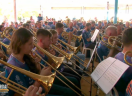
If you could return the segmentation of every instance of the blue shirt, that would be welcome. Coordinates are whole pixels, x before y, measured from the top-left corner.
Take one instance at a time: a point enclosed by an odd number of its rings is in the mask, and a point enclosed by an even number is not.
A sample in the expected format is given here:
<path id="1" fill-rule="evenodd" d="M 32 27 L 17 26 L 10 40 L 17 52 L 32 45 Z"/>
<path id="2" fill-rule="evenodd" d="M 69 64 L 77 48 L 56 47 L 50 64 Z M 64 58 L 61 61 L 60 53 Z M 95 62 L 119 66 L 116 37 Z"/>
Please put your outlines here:
<path id="1" fill-rule="evenodd" d="M 10 40 L 6 38 L 3 40 L 3 42 L 4 44 L 9 45 L 10 44 Z M 7 56 L 8 56 L 7 51 L 7 50 L 3 45 L 2 47 L 3 52 L 4 51 Z"/>
<path id="2" fill-rule="evenodd" d="M 34 80 L 23 74 L 19 72 L 14 70 L 11 76 L 10 75 L 10 80 L 11 80 L 27 88 L 34 83 Z M 18 67 L 24 69 L 28 71 L 30 71 L 28 66 L 27 66 L 26 62 L 24 63 L 21 62 L 14 57 L 15 56 L 10 55 L 9 60 L 8 58 L 8 63 L 10 63 L 10 64 Z M 10 73 L 12 69 L 8 67 L 7 67 L 5 71 L 5 77 L 7 78 Z M 13 96 L 15 93 L 15 92 L 9 89 L 9 93 L 8 91 L 9 96 Z"/>
<path id="3" fill-rule="evenodd" d="M 82 25 L 81 24 L 80 29 L 84 29 L 85 27 L 86 26 Z"/>
<path id="4" fill-rule="evenodd" d="M 95 31 L 95 27 L 91 27 L 92 32 L 94 29 Z"/>
<path id="5" fill-rule="evenodd" d="M 71 28 L 73 29 L 67 28 L 66 32 L 68 32 L 68 33 L 73 31 L 75 29 Z"/>
<path id="6" fill-rule="evenodd" d="M 44 18 L 38 16 L 38 21 L 40 21 Z"/>
<path id="7" fill-rule="evenodd" d="M 68 43 L 66 39 L 63 38 L 61 34 L 62 34 L 62 32 L 59 36 L 58 34 L 58 39 L 59 39 L 65 42 L 66 43 Z M 60 42 L 60 41 L 58 42 L 62 44 L 61 45 L 65 47 L 66 47 L 66 45 Z M 63 47 L 61 48 L 64 49 Z"/>
<path id="8" fill-rule="evenodd" d="M 117 90 L 119 94 L 119 96 L 125 96 L 126 90 L 128 84 L 132 79 L 132 66 L 130 66 L 124 73 L 118 81 L 115 86 L 115 87 Z M 126 63 L 124 60 L 124 54 L 121 52 L 120 52 L 114 57 L 117 59 L 125 63 Z M 127 58 L 126 58 L 129 63 L 132 63 L 131 57 L 127 56 Z"/>
<path id="9" fill-rule="evenodd" d="M 52 28 L 50 29 L 55 29 L 55 25 L 52 24 L 50 27 Z"/>
<path id="10" fill-rule="evenodd" d="M 83 30 L 82 35 L 85 45 L 87 48 L 91 43 L 91 41 L 87 41 L 88 38 L 91 38 L 91 31 L 89 31 Z"/>

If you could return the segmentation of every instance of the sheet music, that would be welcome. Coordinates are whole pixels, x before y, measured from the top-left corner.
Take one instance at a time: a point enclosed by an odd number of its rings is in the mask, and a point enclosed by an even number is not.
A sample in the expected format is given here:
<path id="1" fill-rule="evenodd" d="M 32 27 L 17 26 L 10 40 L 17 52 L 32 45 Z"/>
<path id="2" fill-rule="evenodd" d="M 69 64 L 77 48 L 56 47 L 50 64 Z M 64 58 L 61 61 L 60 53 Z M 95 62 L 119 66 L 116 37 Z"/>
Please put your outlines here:
<path id="1" fill-rule="evenodd" d="M 129 66 L 126 64 L 114 58 L 110 57 L 100 63 L 92 74 L 93 75 L 91 75 L 94 80 L 103 91 L 105 94 L 108 94 L 109 92 L 114 86 L 123 74 L 128 68 Z"/>
<path id="2" fill-rule="evenodd" d="M 91 41 L 94 42 L 99 32 L 99 31 L 100 30 L 96 29 L 92 37 L 91 36 Z"/>
<path id="3" fill-rule="evenodd" d="M 111 57 L 108 58 L 104 60 L 100 63 L 98 65 L 91 75 L 92 78 L 96 83 L 97 81 L 104 73 L 116 59 L 115 59 Z"/>

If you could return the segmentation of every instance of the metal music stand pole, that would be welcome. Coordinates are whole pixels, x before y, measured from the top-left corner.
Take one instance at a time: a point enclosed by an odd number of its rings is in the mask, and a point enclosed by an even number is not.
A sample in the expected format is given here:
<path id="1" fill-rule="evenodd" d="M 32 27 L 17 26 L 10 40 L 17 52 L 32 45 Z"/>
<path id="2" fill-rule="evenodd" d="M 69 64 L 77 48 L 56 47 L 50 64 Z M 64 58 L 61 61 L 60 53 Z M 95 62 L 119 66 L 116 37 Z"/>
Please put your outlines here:
<path id="1" fill-rule="evenodd" d="M 88 64 L 87 65 L 86 69 L 88 69 L 88 68 L 91 62 L 92 64 L 92 73 L 94 69 L 94 61 L 96 49 L 98 45 L 97 38 L 96 40 L 96 44 L 93 51 L 90 59 Z M 90 90 L 89 93 L 90 91 L 90 96 L 92 96 L 92 79 L 91 77 L 91 83 Z"/>

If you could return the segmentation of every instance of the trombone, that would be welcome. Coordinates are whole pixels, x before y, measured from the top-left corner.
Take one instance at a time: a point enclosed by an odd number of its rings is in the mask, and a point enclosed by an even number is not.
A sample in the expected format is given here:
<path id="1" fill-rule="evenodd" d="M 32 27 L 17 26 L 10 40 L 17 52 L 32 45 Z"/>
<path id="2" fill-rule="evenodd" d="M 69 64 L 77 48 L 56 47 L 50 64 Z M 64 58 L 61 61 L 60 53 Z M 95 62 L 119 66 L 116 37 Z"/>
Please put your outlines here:
<path id="1" fill-rule="evenodd" d="M 82 35 L 79 36 L 73 35 L 72 40 L 75 41 L 78 39 L 80 42 L 82 38 Z M 67 40 L 68 40 L 68 33 L 66 32 L 64 32 L 60 35 L 63 35 L 61 36 Z"/>
<path id="2" fill-rule="evenodd" d="M 78 58 L 79 60 L 76 59 L 74 58 L 73 59 L 75 59 L 77 61 L 85 68 L 85 66 L 83 65 L 86 64 L 87 65 L 88 64 L 78 57 L 78 56 L 74 55 L 77 54 L 80 49 L 80 46 L 79 47 L 74 47 L 68 44 L 68 43 L 65 43 L 64 41 L 61 40 L 59 38 L 58 41 L 59 41 L 64 44 L 73 51 L 74 54 L 73 55 L 77 58 Z M 84 64 L 81 63 L 81 62 L 79 62 L 80 59 L 82 62 L 84 62 Z M 61 44 L 64 49 L 68 49 L 66 48 Z"/>
<path id="3" fill-rule="evenodd" d="M 5 76 L 0 76 L 1 79 L 0 80 L 2 82 L 6 84 L 7 84 L 9 89 L 14 91 L 19 94 L 24 95 L 27 89 L 28 88 L 26 88 L 21 85 L 14 82 L 10 80 L 9 79 L 14 70 L 15 70 L 23 74 L 28 76 L 36 81 L 37 81 L 43 86 L 45 90 L 45 94 L 47 94 L 49 91 L 54 81 L 54 80 L 56 73 L 57 72 L 55 72 L 48 76 L 42 76 L 31 72 L 15 66 L 5 62 L 1 60 L 0 59 L 0 63 L 4 64 L 4 65 L 9 67 L 12 68 L 11 72 L 7 78 L 3 77 Z"/>
<path id="4" fill-rule="evenodd" d="M 42 60 L 47 64 L 54 70 L 60 74 L 62 76 L 69 82 L 79 90 L 81 91 L 81 89 L 79 88 L 72 82 L 68 79 L 56 69 L 60 66 L 60 65 L 64 59 L 64 57 L 56 57 L 51 54 L 42 48 L 38 46 L 38 45 L 34 43 L 34 46 L 38 48 L 38 49 L 44 53 L 50 58 L 52 58 L 52 59 L 56 65 L 55 68 L 46 61 L 39 55 L 35 52 L 33 51 L 32 51 L 36 56 Z M 80 96 L 82 96 L 72 88 L 62 80 L 57 76 L 56 77 L 67 86 L 73 90 L 74 92 Z M 7 47 L 5 48 L 9 48 L 9 45 L 3 44 L 2 42 L 0 43 L 4 45 L 3 46 Z M 44 67 L 44 65 L 42 64 L 40 65 Z M 5 46 L 5 45 L 6 45 L 7 46 Z M 10 49 L 8 49 L 8 50 L 9 50 Z M 33 57 L 33 56 L 32 55 L 32 57 Z M 60 60 L 59 61 L 59 59 L 60 59 Z M 58 61 L 57 62 L 57 60 L 58 60 Z M 84 92 L 84 94 L 85 94 L 85 93 Z"/>
<path id="5" fill-rule="evenodd" d="M 117 36 L 110 36 L 108 39 L 108 44 L 119 51 L 123 50 L 122 49 L 122 47 L 123 43 L 122 43 L 118 40 Z M 115 44 L 117 41 L 118 43 L 118 45 L 120 44 L 122 46 L 118 46 L 117 47 L 117 43 L 116 46 Z M 114 41 L 113 42 L 112 42 L 110 41 Z M 116 41 L 115 43 L 114 40 L 115 41 Z"/>
<path id="6" fill-rule="evenodd" d="M 132 53 L 132 51 L 127 51 L 126 53 L 125 51 L 124 57 L 124 61 L 130 66 L 132 66 L 132 64 L 127 61 L 127 57 L 129 53 Z"/>
<path id="7" fill-rule="evenodd" d="M 5 35 L 11 31 L 16 32 L 15 31 L 17 30 L 12 27 L 7 27 L 3 32 L 1 36 L 1 37 L 5 37 L 9 39 L 10 41 L 11 39 L 10 40 L 11 35 L 9 34 L 7 35 L 9 36 Z M 11 29 L 12 29 L 13 30 L 11 30 Z"/>

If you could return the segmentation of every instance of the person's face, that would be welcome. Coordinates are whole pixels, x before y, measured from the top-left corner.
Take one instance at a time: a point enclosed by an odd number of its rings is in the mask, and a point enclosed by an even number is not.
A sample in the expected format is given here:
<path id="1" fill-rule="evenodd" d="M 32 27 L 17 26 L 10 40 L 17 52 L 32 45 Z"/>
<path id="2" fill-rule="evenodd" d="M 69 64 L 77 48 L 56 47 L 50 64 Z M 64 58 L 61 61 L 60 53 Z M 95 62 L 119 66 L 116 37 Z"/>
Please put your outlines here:
<path id="1" fill-rule="evenodd" d="M 126 22 L 126 27 L 129 27 L 129 22 Z"/>
<path id="2" fill-rule="evenodd" d="M 26 26 L 26 29 L 29 29 L 29 26 Z"/>
<path id="3" fill-rule="evenodd" d="M 94 27 L 95 25 L 95 23 L 92 23 L 91 26 Z"/>
<path id="4" fill-rule="evenodd" d="M 69 26 L 71 29 L 73 27 L 73 23 L 70 23 Z"/>
<path id="5" fill-rule="evenodd" d="M 53 35 L 52 40 L 52 44 L 56 45 L 54 44 L 56 44 L 58 40 L 56 39 L 58 38 L 57 33 Z"/>
<path id="6" fill-rule="evenodd" d="M 42 47 L 45 49 L 47 49 L 51 46 L 49 45 L 52 44 L 52 37 L 46 36 L 48 37 L 44 37 L 41 42 L 42 43 Z"/>
<path id="7" fill-rule="evenodd" d="M 39 14 L 39 17 L 41 17 L 41 14 Z"/>
<path id="8" fill-rule="evenodd" d="M 16 29 L 18 26 L 18 24 L 15 24 Z"/>
<path id="9" fill-rule="evenodd" d="M 98 25 L 101 26 L 101 22 L 99 22 Z"/>
<path id="10" fill-rule="evenodd" d="M 5 27 L 2 27 L 1 29 L 2 33 L 5 29 Z"/>
<path id="11" fill-rule="evenodd" d="M 32 19 L 32 15 L 30 18 Z"/>
<path id="12" fill-rule="evenodd" d="M 30 37 L 30 38 L 27 43 L 26 43 L 23 45 L 21 45 L 21 53 L 28 54 L 29 54 L 34 46 L 33 43 L 33 37 Z"/>
<path id="13" fill-rule="evenodd" d="M 38 28 L 41 28 L 41 23 L 39 23 L 37 24 Z"/>

